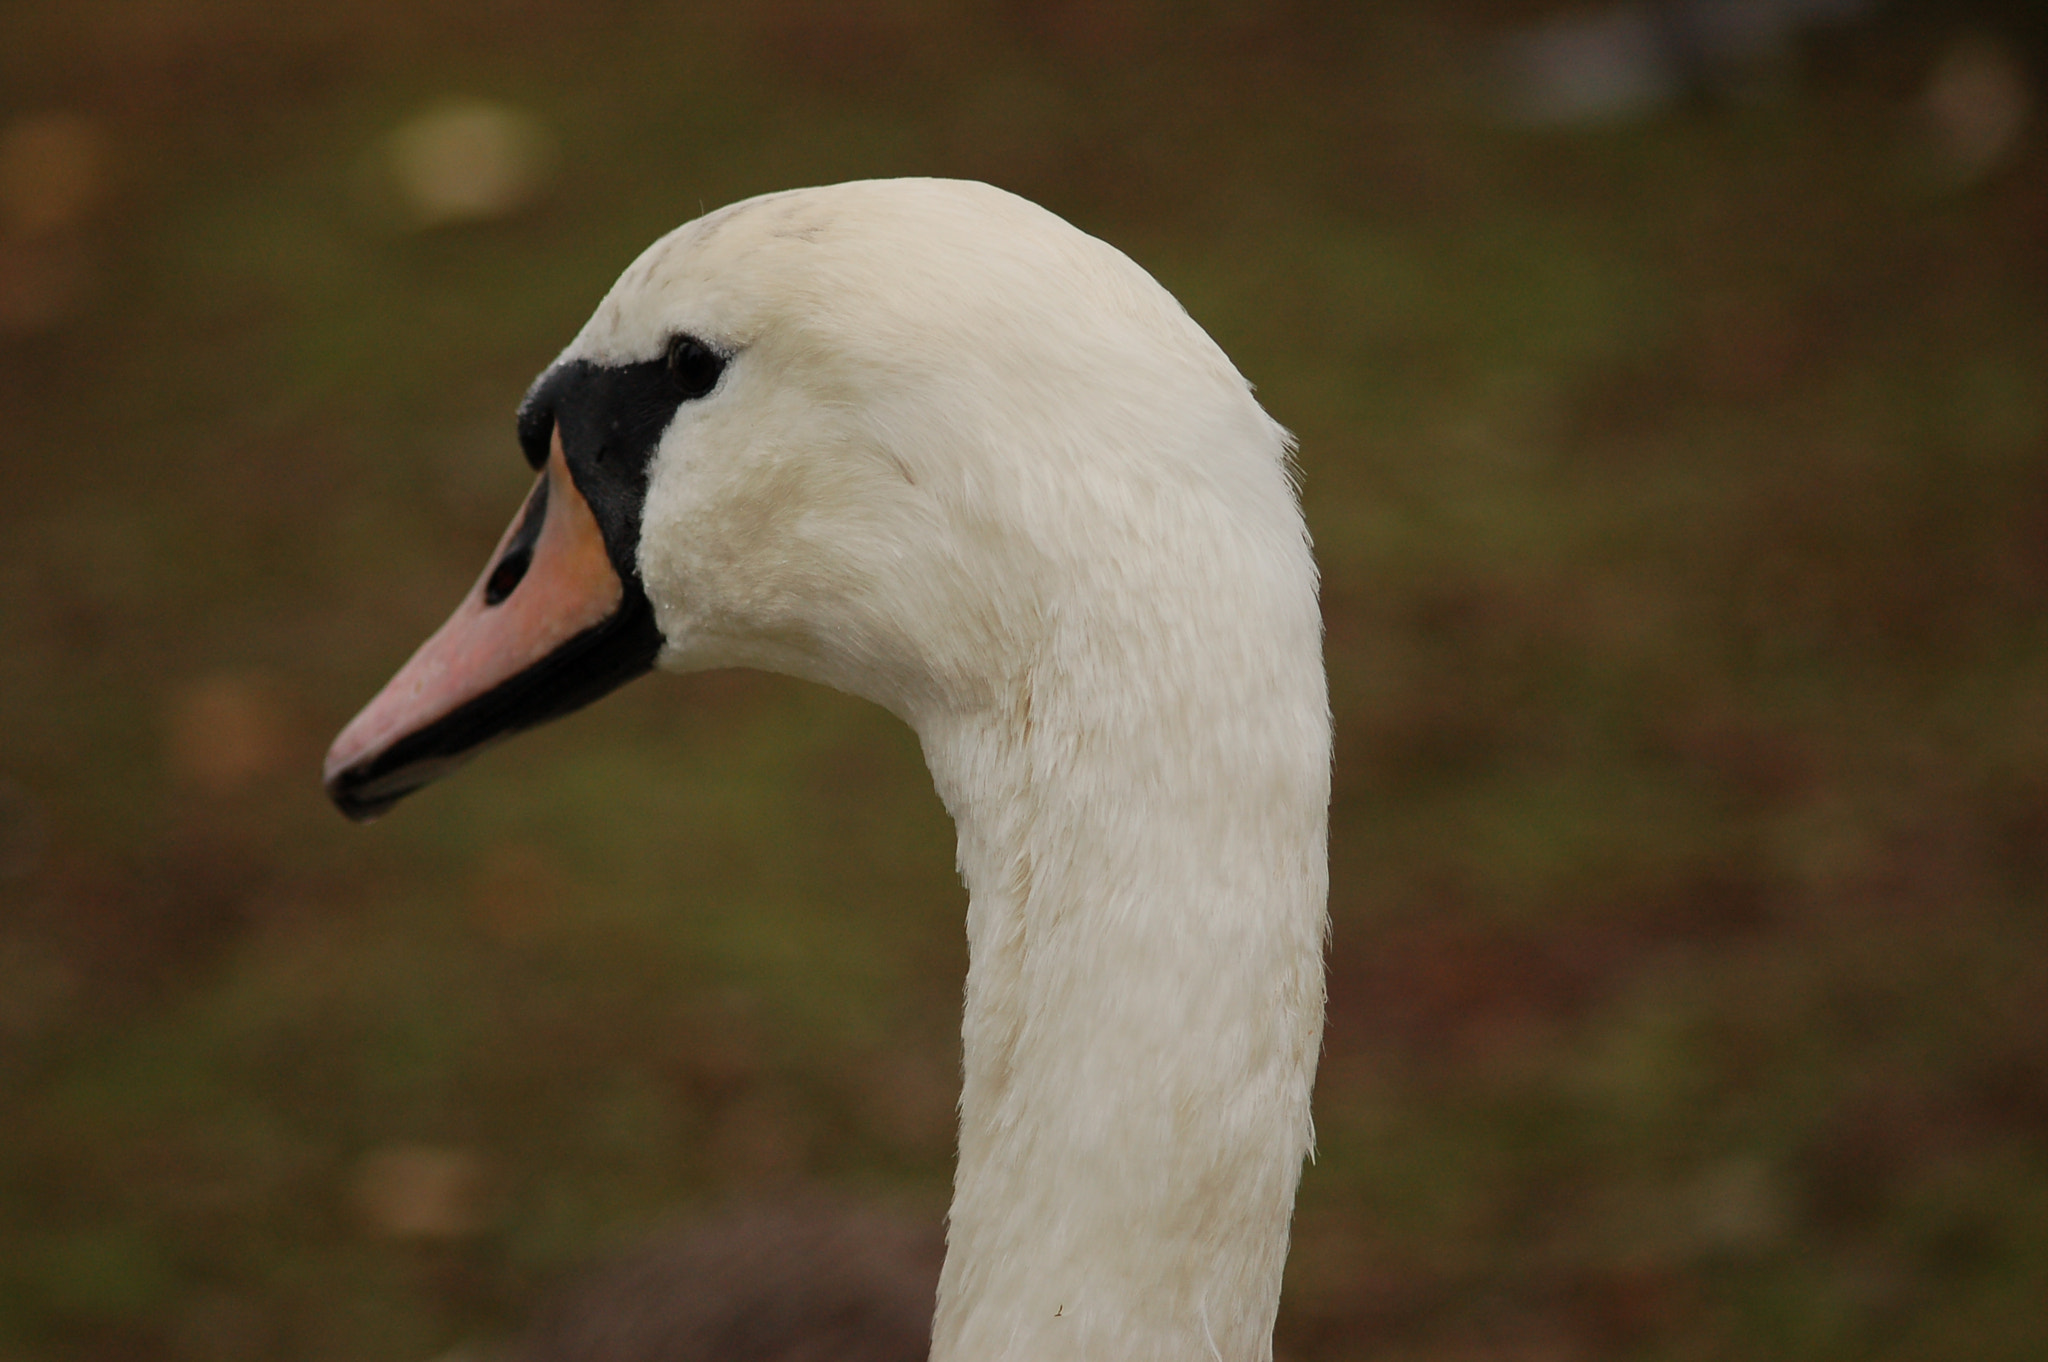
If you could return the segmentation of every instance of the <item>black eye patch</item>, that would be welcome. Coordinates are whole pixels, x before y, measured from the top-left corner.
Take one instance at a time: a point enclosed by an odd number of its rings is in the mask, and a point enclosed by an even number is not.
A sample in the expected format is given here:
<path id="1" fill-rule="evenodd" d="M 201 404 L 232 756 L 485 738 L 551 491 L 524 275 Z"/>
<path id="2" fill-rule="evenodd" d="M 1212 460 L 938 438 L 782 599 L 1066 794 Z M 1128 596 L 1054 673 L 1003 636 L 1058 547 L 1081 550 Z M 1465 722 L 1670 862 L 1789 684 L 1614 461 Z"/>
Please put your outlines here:
<path id="1" fill-rule="evenodd" d="M 717 385 L 729 359 L 698 338 L 679 333 L 655 359 L 611 365 L 582 361 L 560 362 L 541 375 L 522 402 L 517 421 L 518 437 L 528 463 L 537 469 L 546 463 L 554 435 L 559 434 L 569 472 L 600 526 L 610 560 L 623 581 L 635 581 L 635 562 L 649 466 L 654 452 L 681 404 L 704 397 Z"/>

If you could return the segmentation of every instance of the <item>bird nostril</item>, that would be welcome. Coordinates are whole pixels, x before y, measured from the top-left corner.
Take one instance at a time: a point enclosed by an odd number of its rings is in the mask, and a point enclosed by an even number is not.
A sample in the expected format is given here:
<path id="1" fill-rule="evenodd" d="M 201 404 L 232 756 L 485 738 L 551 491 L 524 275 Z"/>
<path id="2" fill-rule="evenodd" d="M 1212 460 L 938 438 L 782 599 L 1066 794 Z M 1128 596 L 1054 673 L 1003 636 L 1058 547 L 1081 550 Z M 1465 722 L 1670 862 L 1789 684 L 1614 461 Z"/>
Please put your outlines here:
<path id="1" fill-rule="evenodd" d="M 493 569 L 486 583 L 484 599 L 485 606 L 495 606 L 503 602 L 518 585 L 525 575 L 532 561 L 532 546 L 521 545 L 508 552 Z"/>
<path id="2" fill-rule="evenodd" d="M 491 571 L 485 583 L 483 598 L 486 607 L 501 604 L 517 587 L 528 571 L 546 516 L 548 500 L 548 479 L 544 475 L 535 485 L 518 526 L 503 555 Z"/>

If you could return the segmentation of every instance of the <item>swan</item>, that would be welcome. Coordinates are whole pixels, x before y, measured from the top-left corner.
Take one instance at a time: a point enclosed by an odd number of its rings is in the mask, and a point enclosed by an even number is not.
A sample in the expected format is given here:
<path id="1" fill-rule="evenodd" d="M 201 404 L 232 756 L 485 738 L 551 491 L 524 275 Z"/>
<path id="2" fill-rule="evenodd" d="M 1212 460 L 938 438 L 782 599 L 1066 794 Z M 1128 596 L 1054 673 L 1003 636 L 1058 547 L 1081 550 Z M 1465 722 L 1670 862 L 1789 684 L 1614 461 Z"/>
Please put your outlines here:
<path id="1" fill-rule="evenodd" d="M 774 193 L 713 211 L 663 237 L 632 263 L 520 405 L 516 433 L 537 482 L 468 598 L 336 739 L 324 768 L 329 795 L 350 816 L 368 819 L 499 738 L 585 704 L 644 671 L 749 666 L 805 677 L 880 703 L 912 726 L 957 833 L 969 945 L 956 1173 L 931 1343 L 936 1362 L 1042 1359 L 1268 1359 L 1296 1186 L 1313 1137 L 1309 1100 L 1323 1021 L 1331 735 L 1314 564 L 1292 477 L 1292 438 L 1262 410 L 1233 364 L 1165 289 L 1126 256 L 1026 200 L 975 182 L 893 179 Z"/>

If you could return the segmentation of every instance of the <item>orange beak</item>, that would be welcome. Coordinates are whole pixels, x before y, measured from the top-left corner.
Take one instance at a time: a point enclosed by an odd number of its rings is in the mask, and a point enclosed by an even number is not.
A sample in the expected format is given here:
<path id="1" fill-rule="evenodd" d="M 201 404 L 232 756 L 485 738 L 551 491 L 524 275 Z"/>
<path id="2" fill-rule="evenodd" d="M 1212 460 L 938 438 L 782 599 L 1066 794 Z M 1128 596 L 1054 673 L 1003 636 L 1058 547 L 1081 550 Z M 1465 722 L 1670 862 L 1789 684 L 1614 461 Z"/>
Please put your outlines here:
<path id="1" fill-rule="evenodd" d="M 329 795 L 345 814 L 360 821 L 376 817 L 402 797 L 448 772 L 496 740 L 583 706 L 650 668 L 662 642 L 638 583 L 622 582 L 596 519 L 571 476 L 557 431 L 539 480 L 473 589 L 453 614 L 338 736 L 325 759 L 324 778 Z"/>

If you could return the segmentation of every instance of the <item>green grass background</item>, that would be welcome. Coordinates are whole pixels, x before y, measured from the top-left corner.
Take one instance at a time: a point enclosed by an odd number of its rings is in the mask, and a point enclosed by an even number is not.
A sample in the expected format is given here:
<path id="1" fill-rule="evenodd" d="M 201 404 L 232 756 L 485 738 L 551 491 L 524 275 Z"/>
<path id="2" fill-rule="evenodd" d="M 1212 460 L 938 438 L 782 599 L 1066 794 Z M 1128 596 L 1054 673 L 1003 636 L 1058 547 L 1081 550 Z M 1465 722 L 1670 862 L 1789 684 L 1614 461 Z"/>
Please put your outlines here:
<path id="1" fill-rule="evenodd" d="M 1798 50 L 1764 87 L 1593 128 L 1517 130 L 1490 115 L 1496 35 L 1539 4 L 778 4 L 73 2 L 0 10 L 0 114 L 67 108 L 93 119 L 108 150 L 106 201 L 59 243 L 5 244 L 8 269 L 65 251 L 77 303 L 0 346 L 0 1359 L 434 1358 L 502 1336 L 546 1283 L 690 1209 L 799 1182 L 943 1208 L 964 952 L 949 830 L 907 731 L 865 704 L 769 676 L 657 677 L 506 747 L 366 831 L 334 816 L 315 779 L 324 742 L 463 593 L 525 488 L 511 407 L 640 247 L 706 207 L 787 185 L 913 172 L 989 178 L 1121 245 L 1179 295 L 1300 437 L 1307 512 L 1320 552 L 1337 723 L 1331 1028 L 1279 1342 L 1289 1359 L 2028 1359 L 2048 1356 L 2048 164 L 2038 121 L 1992 176 L 1961 187 L 1930 171 L 1919 91 L 1960 19 L 1891 14 Z M 560 152 L 547 197 L 507 222 L 397 232 L 361 191 L 390 129 L 451 94 L 506 100 L 546 121 Z M 469 1225 L 395 1240 L 361 1211 L 364 1167 L 411 1146 L 450 1152 L 477 1175 Z M 211 775 L 194 742 L 240 741 L 247 760 Z"/>

